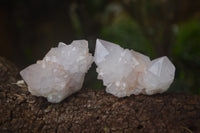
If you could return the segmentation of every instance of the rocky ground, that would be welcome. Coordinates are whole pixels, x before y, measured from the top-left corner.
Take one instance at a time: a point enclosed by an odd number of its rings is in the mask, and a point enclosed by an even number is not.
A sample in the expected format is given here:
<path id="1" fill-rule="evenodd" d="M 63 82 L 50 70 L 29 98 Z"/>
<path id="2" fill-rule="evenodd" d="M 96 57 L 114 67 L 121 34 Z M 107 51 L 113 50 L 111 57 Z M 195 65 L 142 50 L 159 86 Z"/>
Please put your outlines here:
<path id="1" fill-rule="evenodd" d="M 9 132 L 58 132 L 60 133 L 73 132 L 77 133 L 82 132 L 120 132 L 140 133 L 138 132 L 147 133 L 165 132 L 176 133 L 196 133 L 200 132 L 200 96 L 184 94 L 169 94 L 167 93 L 150 96 L 141 95 L 137 96 L 132 95 L 132 96 L 124 98 L 118 98 L 106 93 L 104 89 L 99 90 L 91 89 L 83 89 L 79 92 L 67 98 L 63 101 L 61 103 L 55 104 L 48 103 L 45 98 L 32 96 L 27 90 L 27 86 L 20 86 L 15 83 L 19 80 L 21 80 L 19 76 L 17 67 L 5 59 L 0 57 L 0 133 Z"/>

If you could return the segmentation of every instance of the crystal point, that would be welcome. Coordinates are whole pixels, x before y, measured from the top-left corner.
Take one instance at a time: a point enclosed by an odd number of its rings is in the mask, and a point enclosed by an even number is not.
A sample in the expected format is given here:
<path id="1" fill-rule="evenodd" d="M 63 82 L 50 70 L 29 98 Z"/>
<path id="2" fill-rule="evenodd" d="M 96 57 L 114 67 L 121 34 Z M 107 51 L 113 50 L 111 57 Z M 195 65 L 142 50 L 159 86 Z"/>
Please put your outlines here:
<path id="1" fill-rule="evenodd" d="M 157 93 L 162 93 L 168 89 L 174 79 L 175 67 L 171 62 L 166 56 L 155 59 L 151 61 L 149 57 L 135 51 L 121 48 L 120 46 L 113 43 L 97 39 L 96 43 L 95 56 L 95 62 L 97 65 L 98 79 L 102 79 L 103 83 L 106 87 L 106 91 L 118 97 L 122 97 L 129 96 L 132 94 L 138 95 L 139 94 L 144 94 L 151 95 Z"/>
<path id="2" fill-rule="evenodd" d="M 88 45 L 87 41 L 83 40 L 72 41 L 71 45 L 67 45 L 63 43 L 59 43 L 58 47 L 54 48 L 51 49 L 46 55 L 43 60 L 39 61 L 35 64 L 29 66 L 20 72 L 21 75 L 27 84 L 29 90 L 33 95 L 47 97 L 48 101 L 53 103 L 57 103 L 61 101 L 65 98 L 81 89 L 83 82 L 85 74 L 90 67 L 92 62 L 93 62 L 93 58 L 91 54 L 89 53 L 88 52 Z"/>
<path id="3" fill-rule="evenodd" d="M 96 48 L 95 52 L 96 50 L 97 52 L 95 54 L 95 59 L 97 63 L 98 61 L 98 63 L 104 60 L 105 56 L 107 56 L 109 53 L 105 46 L 103 44 L 102 46 L 101 40 L 97 39 Z"/>

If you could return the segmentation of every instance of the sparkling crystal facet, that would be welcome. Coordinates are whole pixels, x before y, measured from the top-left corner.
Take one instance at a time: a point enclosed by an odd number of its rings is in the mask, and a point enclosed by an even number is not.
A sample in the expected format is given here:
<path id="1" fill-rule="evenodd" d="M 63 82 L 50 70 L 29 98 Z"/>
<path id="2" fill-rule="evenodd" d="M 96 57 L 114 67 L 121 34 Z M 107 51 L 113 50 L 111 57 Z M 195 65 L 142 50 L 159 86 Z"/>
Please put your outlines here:
<path id="1" fill-rule="evenodd" d="M 151 61 L 148 57 L 142 54 L 135 51 L 121 48 L 120 46 L 113 43 L 97 39 L 96 43 L 95 56 L 95 62 L 97 65 L 98 79 L 102 79 L 103 83 L 106 87 L 106 91 L 118 97 L 122 97 L 127 96 L 133 94 L 137 95 L 142 93 L 143 94 L 151 95 L 157 93 L 161 93 L 167 90 L 169 86 L 170 86 L 174 79 L 175 68 L 174 66 L 167 57 L 162 57 Z"/>
<path id="2" fill-rule="evenodd" d="M 36 64 L 31 65 L 20 72 L 21 75 L 29 87 L 29 91 L 34 95 L 47 97 L 48 101 L 53 103 L 57 103 L 61 101 L 65 98 L 73 93 L 74 93 L 81 89 L 83 82 L 85 74 L 90 67 L 92 62 L 93 62 L 93 58 L 91 54 L 89 53 L 88 52 L 88 42 L 84 40 L 79 40 L 77 41 L 73 41 L 70 46 L 60 42 L 57 48 L 52 48 L 46 55 L 43 60 L 39 61 L 38 60 Z"/>

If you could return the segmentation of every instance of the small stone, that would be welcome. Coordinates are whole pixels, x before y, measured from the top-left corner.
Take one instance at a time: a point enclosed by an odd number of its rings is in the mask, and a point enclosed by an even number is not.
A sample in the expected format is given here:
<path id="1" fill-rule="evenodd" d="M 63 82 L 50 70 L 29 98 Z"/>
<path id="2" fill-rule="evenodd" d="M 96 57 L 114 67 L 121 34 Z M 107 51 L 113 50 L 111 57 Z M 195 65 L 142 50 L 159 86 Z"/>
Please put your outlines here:
<path id="1" fill-rule="evenodd" d="M 69 45 L 67 45 L 63 43 L 59 43 L 58 47 L 54 48 L 53 48 L 47 53 L 43 59 L 39 61 L 38 60 L 36 64 L 31 65 L 20 72 L 21 75 L 25 82 L 27 83 L 29 91 L 34 95 L 38 96 L 42 96 L 47 98 L 49 102 L 56 103 L 60 102 L 61 101 L 65 98 L 81 89 L 84 79 L 85 74 L 88 70 L 93 62 L 93 58 L 88 49 L 88 42 L 84 40 L 76 40 L 78 41 L 74 41 Z"/>
<path id="2" fill-rule="evenodd" d="M 155 59 L 151 61 L 149 57 L 135 51 L 121 48 L 120 46 L 110 42 L 98 39 L 97 38 L 96 44 L 95 55 L 94 59 L 97 66 L 98 78 L 103 80 L 103 83 L 106 87 L 106 91 L 118 97 L 122 97 L 129 96 L 133 94 L 137 95 L 140 94 L 145 94 L 150 95 L 158 93 L 162 93 L 166 91 L 174 80 L 175 71 L 175 67 L 171 62 L 166 56 Z"/>

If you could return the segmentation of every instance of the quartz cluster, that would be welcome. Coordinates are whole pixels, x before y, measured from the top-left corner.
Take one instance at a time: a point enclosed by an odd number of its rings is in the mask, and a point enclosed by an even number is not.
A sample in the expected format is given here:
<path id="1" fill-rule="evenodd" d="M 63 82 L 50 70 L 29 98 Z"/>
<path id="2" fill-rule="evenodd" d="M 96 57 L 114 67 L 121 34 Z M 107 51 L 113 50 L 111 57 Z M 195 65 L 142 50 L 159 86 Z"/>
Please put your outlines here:
<path id="1" fill-rule="evenodd" d="M 149 57 L 135 51 L 121 48 L 120 46 L 110 42 L 98 39 L 97 38 L 96 44 L 95 55 L 94 59 L 97 66 L 98 78 L 103 80 L 103 83 L 106 87 L 106 91 L 118 97 L 122 97 L 129 96 L 132 94 L 138 95 L 139 94 L 145 94 L 150 95 L 158 93 L 162 93 L 168 89 L 174 79 L 175 71 L 175 67 L 171 62 L 166 56 L 155 59 L 151 61 Z"/>
<path id="2" fill-rule="evenodd" d="M 27 84 L 31 93 L 32 94 L 38 96 L 42 96 L 47 98 L 49 102 L 56 103 L 60 102 L 61 101 L 65 98 L 81 89 L 84 79 L 85 73 L 87 72 L 91 65 L 93 61 L 93 57 L 88 51 L 88 42 L 85 40 L 76 40 L 78 41 L 74 41 L 69 45 L 67 45 L 61 42 L 59 43 L 58 47 L 54 48 L 53 48 L 47 53 L 43 59 L 44 60 L 37 61 L 37 63 L 29 66 L 20 72 L 21 75 Z"/>

